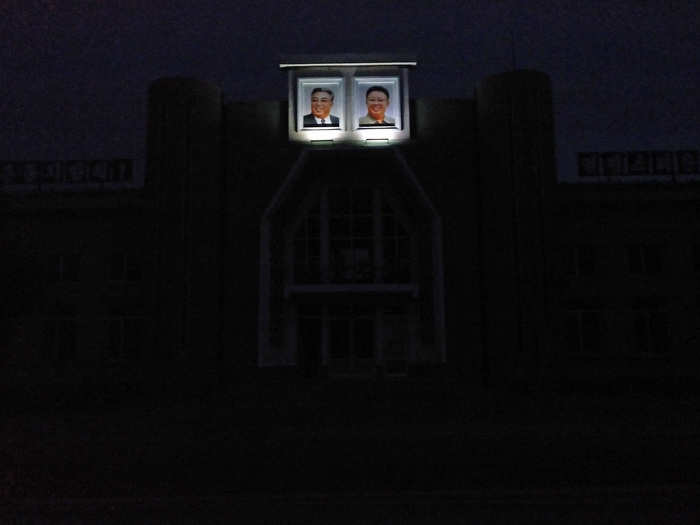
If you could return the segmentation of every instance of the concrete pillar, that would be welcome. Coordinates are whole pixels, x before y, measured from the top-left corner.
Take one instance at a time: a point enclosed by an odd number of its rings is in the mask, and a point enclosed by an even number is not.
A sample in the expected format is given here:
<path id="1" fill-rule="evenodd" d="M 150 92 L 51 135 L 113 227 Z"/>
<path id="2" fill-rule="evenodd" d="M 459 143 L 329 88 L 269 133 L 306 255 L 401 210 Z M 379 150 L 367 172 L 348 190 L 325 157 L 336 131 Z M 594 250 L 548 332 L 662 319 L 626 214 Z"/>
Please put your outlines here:
<path id="1" fill-rule="evenodd" d="M 155 81 L 150 87 L 148 97 L 148 128 L 146 188 L 153 197 L 156 210 L 155 226 L 155 242 L 157 246 L 157 272 L 156 313 L 157 349 L 160 360 L 171 361 L 180 359 L 195 365 L 215 366 L 220 350 L 222 263 L 221 258 L 222 222 L 221 218 L 222 198 L 221 148 L 222 140 L 222 96 L 217 86 L 191 78 L 164 78 Z"/>
<path id="2" fill-rule="evenodd" d="M 548 335 L 548 309 L 545 286 L 546 259 L 544 246 L 546 226 L 544 205 L 547 189 L 556 183 L 551 89 L 549 79 L 545 74 L 534 71 L 515 71 L 487 77 L 477 89 L 477 122 L 479 153 L 479 171 L 481 192 L 482 286 L 483 311 L 485 315 L 485 341 L 488 367 L 495 382 L 515 379 L 536 380 L 541 360 L 546 350 Z"/>

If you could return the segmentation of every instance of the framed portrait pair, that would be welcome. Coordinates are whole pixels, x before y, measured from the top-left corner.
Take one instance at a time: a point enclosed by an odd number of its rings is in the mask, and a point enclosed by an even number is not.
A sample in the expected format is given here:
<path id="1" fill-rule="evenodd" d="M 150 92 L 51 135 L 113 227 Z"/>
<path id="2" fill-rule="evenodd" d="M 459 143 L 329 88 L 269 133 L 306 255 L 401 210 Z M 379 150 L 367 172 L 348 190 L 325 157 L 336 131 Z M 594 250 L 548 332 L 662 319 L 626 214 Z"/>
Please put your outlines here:
<path id="1" fill-rule="evenodd" d="M 346 85 L 346 77 L 306 77 L 297 79 L 296 94 L 297 98 L 296 113 L 297 130 L 309 131 L 329 129 L 351 131 L 367 129 L 402 129 L 401 93 L 398 76 L 368 76 L 352 78 L 350 86 Z"/>

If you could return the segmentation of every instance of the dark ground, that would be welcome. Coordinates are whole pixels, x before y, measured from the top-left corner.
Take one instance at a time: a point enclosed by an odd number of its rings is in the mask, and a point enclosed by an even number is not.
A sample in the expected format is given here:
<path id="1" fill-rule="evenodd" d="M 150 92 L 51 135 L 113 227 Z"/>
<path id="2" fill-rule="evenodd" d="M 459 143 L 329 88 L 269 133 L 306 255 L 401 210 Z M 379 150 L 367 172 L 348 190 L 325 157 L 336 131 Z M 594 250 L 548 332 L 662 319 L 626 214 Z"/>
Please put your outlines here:
<path id="1" fill-rule="evenodd" d="M 348 381 L 316 383 L 247 380 L 228 387 L 206 386 L 144 388 L 131 385 L 6 390 L 0 461 L 0 522 L 26 523 L 161 522 L 322 523 L 495 523 L 532 522 L 563 523 L 696 523 L 700 510 L 700 396 L 675 391 L 650 393 L 646 388 L 596 394 L 588 392 L 496 392 L 461 388 L 448 382 L 381 383 Z"/>

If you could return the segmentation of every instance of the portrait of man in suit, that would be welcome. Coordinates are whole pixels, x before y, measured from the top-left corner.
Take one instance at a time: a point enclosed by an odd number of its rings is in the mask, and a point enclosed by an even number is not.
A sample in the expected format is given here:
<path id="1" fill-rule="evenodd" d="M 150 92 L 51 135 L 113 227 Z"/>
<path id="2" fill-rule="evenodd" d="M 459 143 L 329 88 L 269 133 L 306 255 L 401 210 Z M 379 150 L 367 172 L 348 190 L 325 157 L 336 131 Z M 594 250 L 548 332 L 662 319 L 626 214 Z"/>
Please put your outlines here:
<path id="1" fill-rule="evenodd" d="M 334 96 L 333 91 L 325 87 L 315 87 L 311 93 L 311 113 L 307 114 L 303 116 L 303 125 L 305 128 L 310 127 L 338 127 L 340 123 L 339 117 L 331 114 L 330 113 L 334 100 Z"/>
<path id="2" fill-rule="evenodd" d="M 372 126 L 395 126 L 394 120 L 386 116 L 385 114 L 390 102 L 390 98 L 389 91 L 383 86 L 376 85 L 368 88 L 366 92 L 366 96 L 367 114 L 359 119 L 359 125 L 363 127 Z"/>

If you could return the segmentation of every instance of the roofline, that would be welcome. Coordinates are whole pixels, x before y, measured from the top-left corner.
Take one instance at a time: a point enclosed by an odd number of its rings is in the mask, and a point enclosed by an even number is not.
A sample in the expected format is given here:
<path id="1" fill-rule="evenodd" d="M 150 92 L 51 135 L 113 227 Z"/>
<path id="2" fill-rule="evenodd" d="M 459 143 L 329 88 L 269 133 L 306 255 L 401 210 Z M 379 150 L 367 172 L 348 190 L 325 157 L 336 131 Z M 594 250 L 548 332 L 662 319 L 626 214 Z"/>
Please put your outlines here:
<path id="1" fill-rule="evenodd" d="M 290 68 L 311 67 L 346 67 L 350 66 L 354 67 L 369 66 L 417 66 L 417 61 L 410 61 L 394 62 L 388 61 L 386 62 L 339 62 L 307 63 L 282 63 L 279 65 L 280 69 Z"/>

